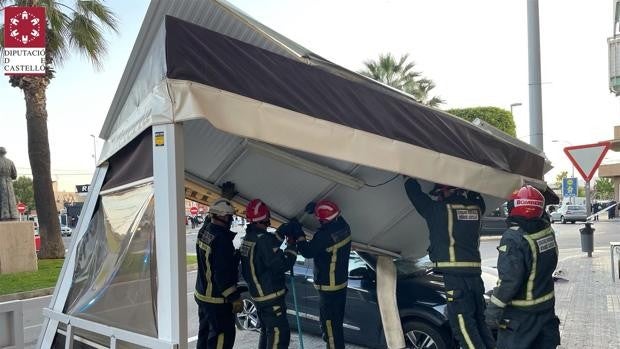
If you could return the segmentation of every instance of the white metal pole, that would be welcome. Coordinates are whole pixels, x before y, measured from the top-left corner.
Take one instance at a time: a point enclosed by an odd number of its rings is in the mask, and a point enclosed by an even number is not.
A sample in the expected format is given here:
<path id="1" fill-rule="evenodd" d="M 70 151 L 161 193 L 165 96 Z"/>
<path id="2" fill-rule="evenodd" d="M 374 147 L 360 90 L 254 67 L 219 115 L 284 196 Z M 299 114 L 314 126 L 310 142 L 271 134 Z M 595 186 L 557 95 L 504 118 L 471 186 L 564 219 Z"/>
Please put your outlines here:
<path id="1" fill-rule="evenodd" d="M 538 0 L 528 0 L 527 5 L 528 39 L 528 59 L 529 81 L 530 140 L 530 144 L 543 151 L 543 135 L 542 112 L 541 81 L 540 46 L 539 21 L 539 11 Z"/>
<path id="2" fill-rule="evenodd" d="M 158 286 L 157 303 L 157 322 L 159 339 L 165 340 L 175 344 L 181 349 L 187 348 L 187 289 L 185 228 L 184 221 L 184 150 L 183 129 L 181 125 L 173 124 L 153 126 L 153 164 L 155 203 L 155 224 Z"/>
<path id="3" fill-rule="evenodd" d="M 586 181 L 585 186 L 585 194 L 586 198 L 585 199 L 586 213 L 586 217 L 589 217 L 591 214 L 591 209 L 590 190 L 590 181 Z"/>

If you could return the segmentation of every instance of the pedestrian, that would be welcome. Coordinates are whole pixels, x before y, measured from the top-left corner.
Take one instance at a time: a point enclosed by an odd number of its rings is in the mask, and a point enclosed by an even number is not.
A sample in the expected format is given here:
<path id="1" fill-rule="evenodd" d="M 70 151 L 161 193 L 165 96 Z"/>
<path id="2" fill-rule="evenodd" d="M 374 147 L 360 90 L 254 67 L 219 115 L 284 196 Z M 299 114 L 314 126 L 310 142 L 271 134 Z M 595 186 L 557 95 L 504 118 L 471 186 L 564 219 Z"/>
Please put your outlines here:
<path id="1" fill-rule="evenodd" d="M 546 216 L 543 217 L 544 197 L 538 190 L 528 185 L 516 191 L 508 202 L 509 216 L 507 220 L 509 227 L 504 233 L 500 242 L 497 266 L 499 277 L 498 286 L 494 289 L 491 300 L 485 313 L 486 320 L 490 327 L 498 328 L 497 349 L 544 349 L 555 348 L 560 344 L 559 321 L 554 311 L 555 302 L 553 273 L 558 263 L 558 249 L 554 233 Z"/>
<path id="2" fill-rule="evenodd" d="M 419 214 L 426 220 L 430 236 L 429 257 L 434 264 L 435 270 L 443 274 L 447 297 L 447 307 L 449 322 L 455 337 L 459 340 L 461 347 L 468 349 L 479 348 L 495 348 L 495 341 L 484 320 L 485 301 L 484 296 L 485 290 L 481 275 L 481 261 L 479 249 L 481 218 L 485 210 L 484 199 L 476 192 L 469 190 L 465 196 L 465 190 L 447 185 L 436 184 L 429 194 L 436 197 L 436 201 L 423 192 L 417 180 L 409 178 L 404 182 L 407 195 Z"/>
<path id="3" fill-rule="evenodd" d="M 194 297 L 198 305 L 199 321 L 199 328 L 197 348 L 202 349 L 232 349 L 235 339 L 235 313 L 243 311 L 243 306 L 237 286 L 239 263 L 239 259 L 235 252 L 233 241 L 235 233 L 230 230 L 234 209 L 228 199 L 218 199 L 210 208 L 211 221 L 199 230 L 196 245 L 198 268 Z"/>
<path id="4" fill-rule="evenodd" d="M 594 221 L 598 221 L 599 219 L 599 215 L 597 214 L 600 210 L 601 209 L 601 205 L 597 202 L 595 202 L 592 206 L 592 210 L 593 214 L 595 214 L 593 219 Z"/>
<path id="5" fill-rule="evenodd" d="M 286 278 L 285 273 L 293 267 L 297 256 L 295 244 L 296 240 L 290 240 L 284 252 L 280 248 L 284 238 L 282 235 L 269 233 L 267 229 L 270 225 L 270 211 L 267 205 L 259 199 L 254 199 L 246 206 L 246 216 L 249 223 L 246 229 L 246 234 L 241 244 L 240 251 L 243 277 L 248 284 L 249 292 L 256 305 L 261 326 L 258 349 L 277 348 L 288 348 L 290 340 L 290 329 L 287 318 L 287 309 L 285 299 L 286 291 Z M 288 227 L 284 224 L 281 228 Z"/>
<path id="6" fill-rule="evenodd" d="M 298 250 L 305 258 L 313 258 L 314 266 L 314 283 L 319 295 L 320 318 L 322 333 L 328 349 L 345 349 L 343 327 L 346 299 L 348 275 L 348 268 L 351 246 L 351 233 L 349 225 L 341 215 L 340 210 L 336 204 L 327 200 L 322 200 L 317 203 L 308 205 L 306 212 L 312 212 L 321 225 L 310 241 L 306 240 L 305 236 L 299 236 L 298 241 Z"/>

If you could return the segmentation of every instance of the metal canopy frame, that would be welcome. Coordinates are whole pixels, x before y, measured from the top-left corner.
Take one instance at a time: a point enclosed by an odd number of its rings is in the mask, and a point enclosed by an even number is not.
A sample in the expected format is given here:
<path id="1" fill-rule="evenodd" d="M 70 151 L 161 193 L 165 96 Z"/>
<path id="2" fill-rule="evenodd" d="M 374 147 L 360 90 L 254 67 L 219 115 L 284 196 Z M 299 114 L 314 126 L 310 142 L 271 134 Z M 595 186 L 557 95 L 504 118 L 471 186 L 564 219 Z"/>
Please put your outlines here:
<path id="1" fill-rule="evenodd" d="M 157 338 L 99 323 L 63 313 L 64 307 L 73 282 L 72 277 L 76 259 L 77 243 L 85 235 L 94 212 L 108 167 L 106 163 L 97 168 L 91 184 L 92 189 L 86 200 L 86 204 L 76 229 L 77 233 L 72 240 L 69 257 L 63 265 L 49 308 L 44 309 L 45 318 L 42 331 L 37 344 L 38 348 L 50 348 L 57 333 L 65 335 L 65 348 L 72 349 L 75 338 L 73 330 L 77 328 L 97 333 L 109 338 L 111 348 L 116 348 L 117 340 L 156 349 L 187 348 L 187 283 L 185 253 L 184 196 L 184 158 L 183 125 L 171 123 L 153 126 L 153 135 L 163 136 L 163 142 L 153 143 L 153 177 L 146 179 L 154 182 L 155 208 L 155 228 L 158 286 L 157 297 Z M 61 323 L 66 325 L 66 331 L 58 329 Z"/>

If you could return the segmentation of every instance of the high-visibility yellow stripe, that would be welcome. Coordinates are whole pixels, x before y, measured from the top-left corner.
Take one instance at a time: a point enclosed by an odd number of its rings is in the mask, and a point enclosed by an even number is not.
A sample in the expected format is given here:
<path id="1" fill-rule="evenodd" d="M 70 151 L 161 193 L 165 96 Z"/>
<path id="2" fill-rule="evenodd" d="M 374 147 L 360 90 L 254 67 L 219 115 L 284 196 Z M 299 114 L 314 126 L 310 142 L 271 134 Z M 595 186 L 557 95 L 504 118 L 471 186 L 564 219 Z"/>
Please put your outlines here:
<path id="1" fill-rule="evenodd" d="M 335 273 L 337 258 L 337 249 L 336 249 L 332 251 L 332 255 L 330 264 L 329 275 L 329 284 L 330 286 L 334 286 L 336 281 L 335 280 Z"/>
<path id="2" fill-rule="evenodd" d="M 467 205 L 455 204 L 451 204 L 450 207 L 454 209 L 472 209 L 470 210 L 476 209 L 480 209 L 480 207 L 476 205 Z"/>
<path id="3" fill-rule="evenodd" d="M 254 252 L 255 246 L 253 243 L 250 248 L 250 256 L 249 254 L 250 267 L 252 278 L 255 285 L 258 293 L 260 297 L 264 296 L 264 294 L 261 286 L 256 275 L 254 263 Z"/>
<path id="4" fill-rule="evenodd" d="M 287 290 L 283 289 L 278 291 L 267 295 L 257 297 L 253 297 L 251 298 L 257 302 L 262 302 L 276 298 L 285 294 Z"/>
<path id="5" fill-rule="evenodd" d="M 333 245 L 326 249 L 327 252 L 331 252 L 332 250 L 336 250 L 342 247 L 348 243 L 351 242 L 352 238 L 351 235 L 343 240 Z"/>
<path id="6" fill-rule="evenodd" d="M 237 291 L 237 287 L 236 286 L 232 286 L 226 289 L 227 290 L 222 291 L 222 295 L 225 297 L 227 297 L 236 291 Z"/>
<path id="7" fill-rule="evenodd" d="M 211 247 L 208 245 L 199 240 L 197 243 L 200 248 L 205 251 L 205 265 L 206 269 L 205 273 L 206 281 L 207 285 L 206 286 L 205 296 L 207 297 L 211 297 L 212 295 L 212 286 L 213 288 L 211 277 L 212 276 L 211 267 L 209 262 L 209 258 L 211 251 Z"/>
<path id="8" fill-rule="evenodd" d="M 462 314 L 458 314 L 459 327 L 469 349 L 475 349 L 475 348 L 466 328 L 464 318 Z"/>
<path id="9" fill-rule="evenodd" d="M 331 320 L 326 320 L 327 335 L 328 339 L 328 344 L 330 349 L 335 349 L 335 346 L 333 333 L 332 324 Z"/>
<path id="10" fill-rule="evenodd" d="M 223 349 L 224 343 L 224 333 L 222 333 L 218 335 L 217 343 L 216 345 L 216 349 Z"/>
<path id="11" fill-rule="evenodd" d="M 533 295 L 534 281 L 536 276 L 537 264 L 538 251 L 537 250 L 535 241 L 530 237 L 524 234 L 525 239 L 529 243 L 532 254 L 532 260 L 531 271 L 527 282 L 526 291 L 526 300 L 530 300 L 533 299 Z"/>
<path id="12" fill-rule="evenodd" d="M 547 228 L 537 233 L 524 235 L 524 237 L 534 239 L 538 239 L 544 237 L 553 233 L 553 230 L 551 228 Z"/>
<path id="13" fill-rule="evenodd" d="M 481 263 L 479 262 L 437 262 L 433 264 L 435 265 L 433 266 L 441 268 L 446 267 L 481 267 Z"/>
<path id="14" fill-rule="evenodd" d="M 447 206 L 448 222 L 449 248 L 449 259 L 452 263 L 456 261 L 455 251 L 455 247 L 454 249 L 455 242 L 453 234 L 453 215 L 452 210 L 453 206 L 451 205 L 445 205 Z"/>
<path id="15" fill-rule="evenodd" d="M 330 264 L 329 275 L 329 287 L 336 287 L 336 279 L 335 272 L 337 261 L 337 254 L 339 249 L 347 244 L 352 240 L 351 235 L 343 240 L 333 245 L 325 250 L 332 253 Z"/>
<path id="16" fill-rule="evenodd" d="M 280 332 L 278 327 L 274 327 L 274 336 L 272 349 L 277 349 L 279 344 L 280 336 Z"/>
<path id="17" fill-rule="evenodd" d="M 526 307 L 535 305 L 543 303 L 550 300 L 554 298 L 554 291 L 551 292 L 541 297 L 535 299 L 523 300 L 515 300 L 511 301 L 511 305 L 518 307 Z"/>
<path id="18" fill-rule="evenodd" d="M 225 298 L 215 297 L 206 296 L 201 294 L 196 290 L 195 289 L 194 295 L 200 300 L 204 302 L 217 304 L 221 304 L 225 303 Z"/>
<path id="19" fill-rule="evenodd" d="M 505 308 L 506 307 L 506 303 L 502 302 L 501 300 L 497 298 L 493 295 L 492 294 L 490 301 L 494 304 L 501 308 Z"/>
<path id="20" fill-rule="evenodd" d="M 346 287 L 347 287 L 347 282 L 341 284 L 333 286 L 321 285 L 314 285 L 315 289 L 323 291 L 335 291 L 343 289 Z"/>

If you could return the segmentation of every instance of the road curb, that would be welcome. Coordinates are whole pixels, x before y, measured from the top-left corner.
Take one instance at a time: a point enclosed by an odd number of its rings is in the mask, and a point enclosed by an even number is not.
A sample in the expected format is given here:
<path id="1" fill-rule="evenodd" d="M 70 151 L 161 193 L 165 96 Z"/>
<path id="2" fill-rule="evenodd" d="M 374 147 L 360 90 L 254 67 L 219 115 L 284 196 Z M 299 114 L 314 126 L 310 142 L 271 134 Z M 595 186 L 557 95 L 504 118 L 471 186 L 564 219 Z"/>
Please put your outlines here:
<path id="1" fill-rule="evenodd" d="M 47 288 L 34 290 L 4 295 L 0 296 L 0 303 L 4 302 L 34 298 L 46 296 L 53 294 L 54 288 Z"/>

